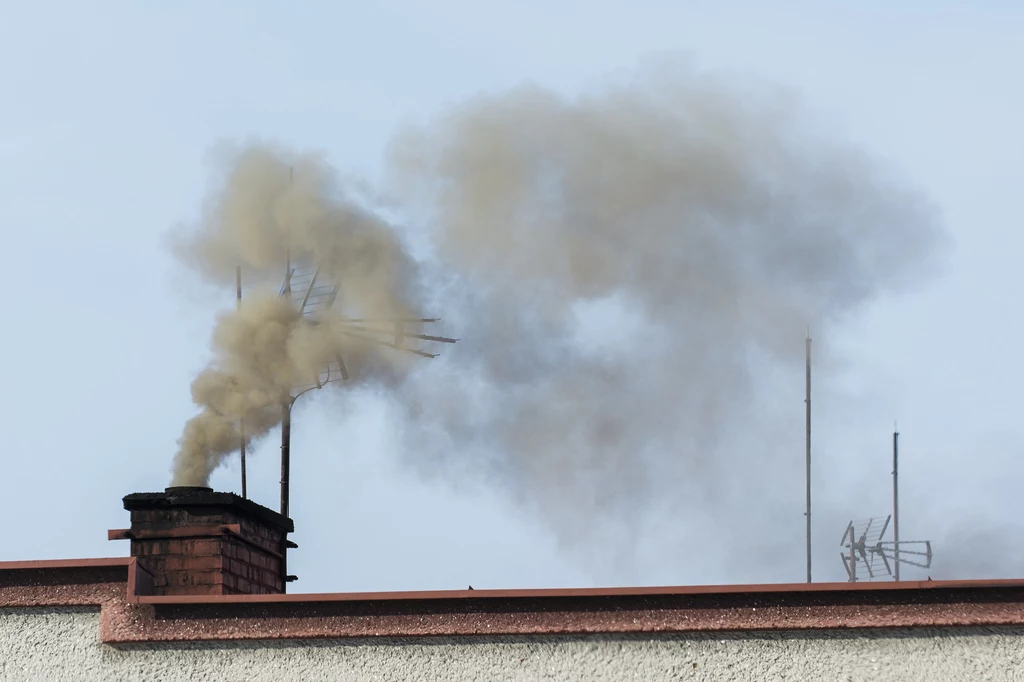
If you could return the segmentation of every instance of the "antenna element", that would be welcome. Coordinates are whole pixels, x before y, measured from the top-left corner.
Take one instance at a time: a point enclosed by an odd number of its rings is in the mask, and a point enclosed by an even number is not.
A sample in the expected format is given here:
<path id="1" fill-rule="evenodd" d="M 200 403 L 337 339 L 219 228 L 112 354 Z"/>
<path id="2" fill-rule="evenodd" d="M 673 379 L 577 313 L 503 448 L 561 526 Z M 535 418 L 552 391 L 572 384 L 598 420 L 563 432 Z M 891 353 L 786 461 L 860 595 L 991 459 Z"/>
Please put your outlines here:
<path id="1" fill-rule="evenodd" d="M 810 328 L 808 327 L 806 339 L 806 362 L 805 383 L 806 395 L 805 399 L 806 411 L 806 470 L 805 474 L 806 480 L 806 583 L 812 583 L 812 561 L 811 518 L 811 343 Z"/>
<path id="2" fill-rule="evenodd" d="M 860 521 L 850 521 L 840 542 L 844 549 L 841 555 L 850 582 L 889 580 L 901 563 L 926 569 L 931 567 L 932 555 L 930 541 L 887 541 L 883 539 L 893 517 L 889 515 Z"/>
<path id="3" fill-rule="evenodd" d="M 239 419 L 240 446 L 241 478 L 241 494 L 243 499 L 247 499 L 246 448 L 244 424 L 244 419 Z M 242 299 L 242 277 L 241 266 L 236 266 L 236 305 L 237 309 L 241 309 Z"/>
<path id="4" fill-rule="evenodd" d="M 894 539 L 894 557 L 895 581 L 900 581 L 900 548 L 899 525 L 898 482 L 898 444 L 899 434 L 896 422 L 894 422 L 893 443 L 893 517 Z"/>

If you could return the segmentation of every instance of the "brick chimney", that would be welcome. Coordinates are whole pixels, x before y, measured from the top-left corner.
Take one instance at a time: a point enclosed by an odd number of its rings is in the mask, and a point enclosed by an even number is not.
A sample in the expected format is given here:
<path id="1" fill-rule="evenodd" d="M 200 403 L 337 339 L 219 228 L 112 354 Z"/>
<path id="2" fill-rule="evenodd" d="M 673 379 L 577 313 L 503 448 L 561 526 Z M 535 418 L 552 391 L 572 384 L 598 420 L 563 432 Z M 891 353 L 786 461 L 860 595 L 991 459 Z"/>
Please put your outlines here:
<path id="1" fill-rule="evenodd" d="M 286 583 L 296 578 L 287 574 L 286 550 L 297 546 L 286 538 L 294 529 L 292 520 L 274 511 L 232 493 L 220 493 L 204 487 L 171 487 L 160 493 L 134 493 L 123 498 L 124 508 L 131 513 L 131 529 L 108 531 L 109 539 L 129 539 L 131 554 L 153 578 L 153 594 L 159 595 L 273 594 L 285 592 Z"/>

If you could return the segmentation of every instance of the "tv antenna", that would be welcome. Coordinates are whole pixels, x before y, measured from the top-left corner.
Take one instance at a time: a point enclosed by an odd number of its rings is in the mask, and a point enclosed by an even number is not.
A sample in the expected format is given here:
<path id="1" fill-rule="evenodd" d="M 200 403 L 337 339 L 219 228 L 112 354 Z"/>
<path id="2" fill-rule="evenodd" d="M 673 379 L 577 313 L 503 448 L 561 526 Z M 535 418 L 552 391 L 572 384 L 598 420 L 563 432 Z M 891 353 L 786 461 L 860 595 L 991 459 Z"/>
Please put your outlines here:
<path id="1" fill-rule="evenodd" d="M 884 538 L 892 519 L 892 515 L 884 517 L 876 517 L 860 521 L 850 521 L 840 542 L 844 549 L 841 555 L 850 582 L 890 580 L 895 576 L 894 569 L 903 564 L 927 569 L 931 567 L 932 553 L 930 541 L 886 541 Z"/>
<path id="2" fill-rule="evenodd" d="M 342 316 L 336 327 L 340 335 L 378 346 L 388 347 L 396 351 L 431 359 L 439 355 L 407 344 L 409 339 L 426 342 L 454 344 L 458 339 L 421 333 L 423 325 L 439 322 L 441 318 L 350 318 Z M 303 317 L 317 325 L 333 306 L 339 294 L 339 285 L 322 276 L 320 266 L 293 267 L 289 252 L 284 282 L 280 290 L 280 297 L 290 299 Z M 327 384 L 349 379 L 349 374 L 343 356 L 339 351 L 333 360 L 313 382 L 294 387 L 288 399 L 282 404 L 281 487 L 280 513 L 287 517 L 289 510 L 291 411 L 297 399 L 310 391 L 321 389 Z"/>
<path id="3" fill-rule="evenodd" d="M 441 318 L 389 318 L 371 319 L 340 316 L 334 327 L 340 335 L 374 345 L 388 347 L 397 351 L 429 359 L 439 355 L 408 344 L 408 340 L 454 344 L 458 339 L 421 333 L 423 325 L 439 322 Z M 340 286 L 321 274 L 321 266 L 293 266 L 289 249 L 284 280 L 279 292 L 279 298 L 290 300 L 304 318 L 311 324 L 321 324 L 326 313 L 332 309 L 338 297 Z M 295 386 L 281 405 L 281 474 L 280 513 L 287 518 L 289 514 L 290 472 L 290 452 L 292 409 L 295 403 L 301 396 L 335 382 L 347 380 L 350 376 L 342 353 L 338 350 L 334 359 L 310 382 Z M 246 444 L 244 423 L 240 423 L 241 440 L 240 444 L 242 496 L 246 498 Z M 282 570 L 286 583 L 296 580 L 296 576 L 287 574 L 286 563 L 287 549 L 298 547 L 293 541 L 285 539 L 281 551 Z M 242 291 L 241 267 L 236 270 L 236 303 L 241 307 Z"/>
<path id="4" fill-rule="evenodd" d="M 808 327 L 805 342 L 805 473 L 806 499 L 805 517 L 806 529 L 806 581 L 809 585 L 812 581 L 812 570 L 811 505 L 812 499 L 811 478 L 812 436 L 811 425 L 812 408 L 811 399 L 811 355 L 812 341 L 810 333 L 810 327 Z"/>
<path id="5" fill-rule="evenodd" d="M 440 321 L 440 318 L 389 318 L 371 319 L 340 316 L 334 325 L 338 334 L 373 345 L 388 347 L 396 351 L 430 359 L 439 355 L 408 344 L 408 340 L 454 344 L 458 339 L 422 333 L 422 326 Z M 284 280 L 279 293 L 280 298 L 289 300 L 310 324 L 319 324 L 334 305 L 340 292 L 340 286 L 323 272 L 320 263 L 312 262 L 293 264 L 290 244 L 286 249 L 286 259 Z M 280 514 L 289 517 L 290 452 L 292 409 L 298 398 L 311 391 L 320 389 L 328 384 L 349 379 L 349 373 L 342 354 L 339 350 L 333 359 L 311 382 L 293 387 L 287 398 L 281 403 L 281 475 Z M 246 474 L 244 421 L 239 424 L 242 486 L 242 496 L 246 497 Z M 284 539 L 281 551 L 281 568 L 286 584 L 298 579 L 286 571 L 287 549 L 298 547 L 294 542 Z M 236 300 L 240 308 L 242 298 L 242 272 L 239 266 L 236 270 Z M 289 169 L 290 181 L 294 179 L 293 170 Z"/>
<path id="6" fill-rule="evenodd" d="M 376 319 L 348 318 L 342 316 L 336 328 L 339 334 L 373 345 L 389 347 L 397 351 L 432 359 L 439 354 L 406 345 L 408 339 L 430 342 L 455 344 L 457 339 L 422 333 L 422 325 L 439 322 L 441 318 L 388 318 Z M 286 247 L 285 273 L 279 296 L 292 302 L 304 318 L 313 324 L 318 324 L 335 303 L 340 289 L 339 284 L 321 275 L 321 266 L 317 263 L 293 264 L 290 243 Z M 335 357 L 311 382 L 294 387 L 282 405 L 281 483 L 280 513 L 288 518 L 289 506 L 291 412 L 296 400 L 306 393 L 323 388 L 327 384 L 350 379 L 342 354 L 338 352 Z M 243 421 L 239 423 L 242 497 L 247 497 L 246 468 L 246 441 Z M 236 270 L 236 298 L 238 308 L 242 303 L 242 273 L 240 265 Z M 294 170 L 289 167 L 289 183 L 294 182 Z"/>

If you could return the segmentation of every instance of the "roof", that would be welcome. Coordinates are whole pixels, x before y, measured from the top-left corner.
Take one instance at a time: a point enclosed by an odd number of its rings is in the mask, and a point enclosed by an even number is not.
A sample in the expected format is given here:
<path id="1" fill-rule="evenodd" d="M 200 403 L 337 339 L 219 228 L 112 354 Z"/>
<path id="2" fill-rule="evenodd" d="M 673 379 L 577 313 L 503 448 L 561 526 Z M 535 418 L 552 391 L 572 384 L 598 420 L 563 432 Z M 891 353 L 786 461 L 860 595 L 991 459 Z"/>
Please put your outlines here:
<path id="1" fill-rule="evenodd" d="M 521 590 L 457 590 L 453 591 L 164 597 L 147 595 L 149 576 L 132 558 L 0 563 L 0 607 L 88 606 L 101 609 L 102 641 L 109 643 L 261 639 L 306 639 L 313 638 L 657 633 L 1024 625 L 1024 580 L 789 584 L 665 587 Z"/>

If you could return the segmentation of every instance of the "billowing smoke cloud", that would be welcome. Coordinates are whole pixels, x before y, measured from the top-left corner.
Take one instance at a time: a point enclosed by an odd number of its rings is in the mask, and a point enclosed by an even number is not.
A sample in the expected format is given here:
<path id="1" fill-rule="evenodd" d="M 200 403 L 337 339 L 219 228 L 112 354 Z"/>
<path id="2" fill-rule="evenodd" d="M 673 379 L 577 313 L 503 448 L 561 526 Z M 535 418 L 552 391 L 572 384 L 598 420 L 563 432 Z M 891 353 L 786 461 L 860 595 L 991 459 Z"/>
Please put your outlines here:
<path id="1" fill-rule="evenodd" d="M 821 333 L 882 293 L 913 281 L 929 263 L 940 235 L 926 201 L 896 184 L 860 153 L 816 136 L 790 98 L 731 90 L 701 75 L 659 73 L 573 99 L 532 87 L 466 102 L 426 125 L 402 130 L 388 151 L 384 190 L 416 230 L 418 265 L 386 223 L 346 204 L 321 161 L 255 149 L 240 153 L 185 254 L 207 278 L 233 281 L 235 264 L 270 273 L 283 271 L 287 233 L 294 253 L 328 264 L 349 306 L 387 314 L 439 311 L 462 341 L 421 373 L 387 365 L 395 400 L 417 445 L 415 460 L 434 471 L 473 470 L 484 473 L 546 519 L 566 540 L 613 520 L 628 530 L 668 490 L 714 499 L 719 474 L 733 466 L 757 473 L 772 465 L 771 434 L 764 433 L 757 454 L 732 455 L 765 420 L 757 418 L 764 386 L 803 362 L 802 334 L 809 324 Z M 338 340 L 325 328 L 310 329 L 269 296 L 221 319 L 215 364 L 195 382 L 193 394 L 204 411 L 188 425 L 176 466 L 175 482 L 201 483 L 238 441 L 234 425 L 243 414 L 264 432 L 275 424 L 274 411 L 259 411 L 328 360 Z M 288 165 L 295 165 L 295 184 L 288 182 Z"/>
<path id="2" fill-rule="evenodd" d="M 379 348 L 340 331 L 341 313 L 372 318 L 409 317 L 416 269 L 391 226 L 362 210 L 354 199 L 344 195 L 332 170 L 317 157 L 296 155 L 262 145 L 220 149 L 217 167 L 224 171 L 200 224 L 178 234 L 177 249 L 181 258 L 209 282 L 234 281 L 237 266 L 253 281 L 283 283 L 287 266 L 320 268 L 318 280 L 339 285 L 332 316 L 320 316 L 314 321 L 300 314 L 293 300 L 268 287 L 247 295 L 240 309 L 222 314 L 214 334 L 214 361 L 193 382 L 191 395 L 202 411 L 186 425 L 174 464 L 173 485 L 205 485 L 212 471 L 239 446 L 242 430 L 249 440 L 261 437 L 280 422 L 282 405 L 297 388 L 325 380 L 324 371 L 341 355 L 352 382 L 401 375 L 403 357 L 379 353 Z"/>
<path id="3" fill-rule="evenodd" d="M 620 537 L 634 537 L 647 512 L 670 496 L 698 498 L 706 507 L 751 509 L 752 493 L 768 504 L 780 457 L 802 452 L 803 423 L 796 423 L 786 450 L 773 441 L 765 389 L 775 390 L 780 373 L 791 386 L 802 388 L 803 335 L 809 324 L 821 336 L 875 296 L 913 281 L 929 263 L 939 236 L 926 201 L 896 185 L 860 153 L 815 137 L 788 98 L 744 96 L 699 77 L 654 77 L 574 99 L 531 87 L 471 102 L 424 127 L 403 132 L 390 151 L 390 177 L 394 194 L 413 204 L 431 231 L 436 261 L 455 274 L 436 303 L 464 339 L 446 358 L 444 371 L 406 389 L 401 399 L 447 459 L 472 457 L 553 525 L 566 543 L 585 542 L 615 524 L 626 524 Z M 722 486 L 724 478 L 750 482 L 745 505 L 736 485 Z M 417 459 L 422 461 L 423 433 L 416 429 Z"/>

